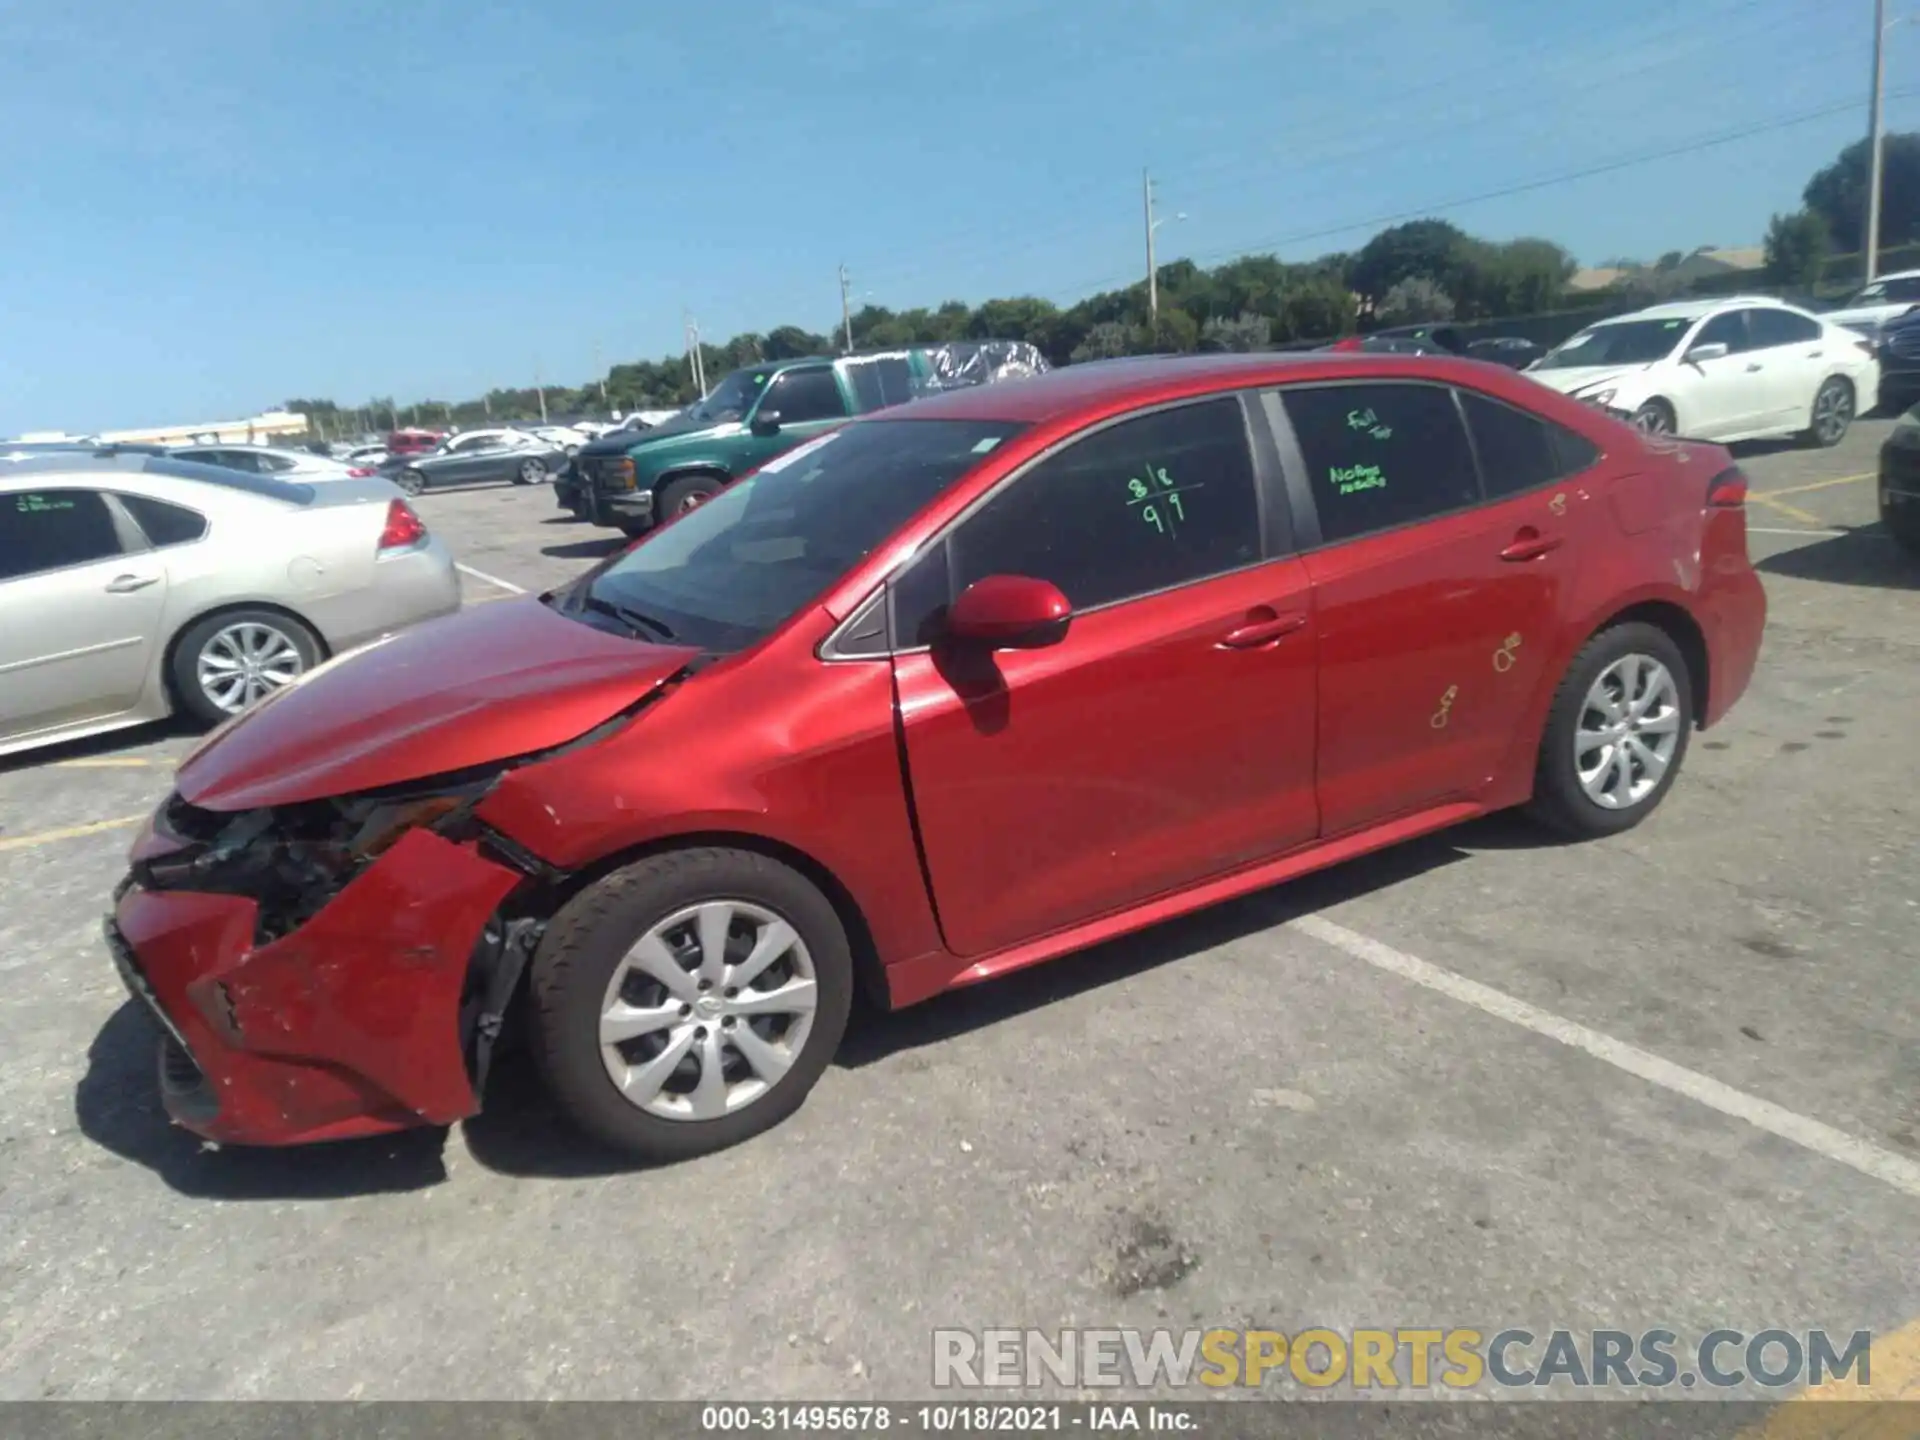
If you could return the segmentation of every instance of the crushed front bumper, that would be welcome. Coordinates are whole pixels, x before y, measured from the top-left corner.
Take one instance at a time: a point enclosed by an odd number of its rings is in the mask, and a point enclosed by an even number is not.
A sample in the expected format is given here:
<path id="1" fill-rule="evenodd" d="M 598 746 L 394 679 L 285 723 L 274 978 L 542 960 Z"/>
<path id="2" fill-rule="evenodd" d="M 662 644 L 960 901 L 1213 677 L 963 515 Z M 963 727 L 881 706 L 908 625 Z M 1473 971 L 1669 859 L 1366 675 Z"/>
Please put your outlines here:
<path id="1" fill-rule="evenodd" d="M 122 883 L 106 925 L 109 948 L 125 983 L 161 1025 L 161 1090 L 170 1117 L 197 1135 L 224 1144 L 285 1145 L 362 1136 L 464 1118 L 479 1108 L 461 1034 L 461 1004 L 471 959 L 490 920 L 522 875 L 425 830 L 411 830 L 357 875 L 305 924 L 269 943 L 256 943 L 257 902 L 242 895 L 143 888 L 131 878 Z M 175 844 L 150 824 L 133 848 L 136 862 L 166 853 Z"/>

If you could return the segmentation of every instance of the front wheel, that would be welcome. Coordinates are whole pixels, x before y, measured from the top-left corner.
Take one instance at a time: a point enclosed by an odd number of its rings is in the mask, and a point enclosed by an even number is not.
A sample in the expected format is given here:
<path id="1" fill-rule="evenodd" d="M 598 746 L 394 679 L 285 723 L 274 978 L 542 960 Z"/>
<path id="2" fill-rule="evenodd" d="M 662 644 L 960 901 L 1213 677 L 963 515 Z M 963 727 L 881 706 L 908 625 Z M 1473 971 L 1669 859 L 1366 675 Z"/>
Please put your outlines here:
<path id="1" fill-rule="evenodd" d="M 1840 443 L 1850 428 L 1854 410 L 1854 394 L 1852 385 L 1844 378 L 1834 377 L 1827 380 L 1816 393 L 1811 412 L 1811 424 L 1803 436 L 1804 443 L 1821 448 L 1829 448 Z"/>
<path id="2" fill-rule="evenodd" d="M 1643 433 L 1650 435 L 1671 435 L 1675 433 L 1676 421 L 1672 409 L 1663 401 L 1656 399 L 1645 402 L 1633 415 L 1630 422 Z"/>
<path id="3" fill-rule="evenodd" d="M 402 492 L 409 496 L 419 496 L 427 487 L 427 478 L 423 472 L 414 468 L 408 468 L 401 471 L 395 478 L 395 483 Z"/>
<path id="4" fill-rule="evenodd" d="M 722 482 L 716 477 L 697 475 L 680 478 L 665 486 L 660 495 L 660 513 L 663 519 L 670 519 L 705 503 L 720 492 Z"/>
<path id="5" fill-rule="evenodd" d="M 1682 767 L 1693 722 L 1691 674 L 1685 658 L 1668 633 L 1648 623 L 1630 622 L 1608 628 L 1593 637 L 1573 660 L 1553 700 L 1538 753 L 1532 813 L 1549 827 L 1576 838 L 1596 838 L 1622 832 L 1638 824 L 1659 805 Z"/>
<path id="6" fill-rule="evenodd" d="M 845 931 L 831 903 L 801 874 L 761 854 L 733 849 L 701 848 L 659 854 L 611 874 L 571 900 L 551 923 L 536 957 L 530 984 L 535 1057 L 560 1108 L 585 1133 L 646 1161 L 684 1160 L 731 1146 L 774 1126 L 798 1108 L 832 1059 L 846 1027 L 853 993 L 853 963 Z"/>
<path id="7" fill-rule="evenodd" d="M 528 458 L 521 463 L 514 477 L 515 483 L 526 486 L 536 485 L 545 482 L 548 474 L 545 463 L 537 458 Z"/>
<path id="8" fill-rule="evenodd" d="M 175 647 L 171 665 L 172 686 L 182 707 L 203 724 L 219 724 L 241 713 L 311 669 L 323 657 L 320 641 L 305 624 L 277 611 L 248 608 L 204 618 L 185 631 Z"/>
<path id="9" fill-rule="evenodd" d="M 1910 556 L 1920 559 L 1920 501 L 1896 502 L 1884 489 L 1880 495 L 1879 510 L 1881 521 L 1891 538 Z"/>

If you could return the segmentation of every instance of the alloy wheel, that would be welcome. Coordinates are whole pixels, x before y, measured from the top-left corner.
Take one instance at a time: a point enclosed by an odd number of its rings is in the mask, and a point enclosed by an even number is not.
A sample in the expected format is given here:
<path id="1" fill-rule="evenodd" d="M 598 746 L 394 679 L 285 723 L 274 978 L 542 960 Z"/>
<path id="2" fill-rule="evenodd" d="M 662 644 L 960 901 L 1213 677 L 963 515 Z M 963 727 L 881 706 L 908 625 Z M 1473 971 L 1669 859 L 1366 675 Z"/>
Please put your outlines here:
<path id="1" fill-rule="evenodd" d="M 307 662 L 295 640 L 283 632 L 260 622 L 246 621 L 221 629 L 202 648 L 196 662 L 197 681 L 208 700 L 226 714 L 239 714 L 270 693 L 287 685 L 305 670 Z"/>
<path id="2" fill-rule="evenodd" d="M 418 496 L 425 489 L 425 479 L 421 472 L 414 470 L 404 470 L 397 478 L 395 482 L 403 493 L 410 496 Z"/>
<path id="3" fill-rule="evenodd" d="M 519 473 L 521 482 L 528 485 L 539 484 L 546 477 L 546 469 L 544 464 L 536 459 L 528 459 L 521 465 Z"/>
<path id="4" fill-rule="evenodd" d="M 1813 428 L 1817 437 L 1824 445 L 1836 444 L 1846 433 L 1852 418 L 1852 401 L 1849 389 L 1843 384 L 1835 382 L 1822 388 L 1816 398 L 1813 417 Z"/>
<path id="5" fill-rule="evenodd" d="M 799 1058 L 811 1033 L 818 1000 L 818 979 L 812 957 L 793 925 L 766 907 L 739 899 L 713 899 L 678 910 L 655 924 L 629 949 L 610 979 L 600 1007 L 599 1042 L 606 1074 L 628 1102 L 652 1116 L 679 1121 L 709 1121 L 734 1113 L 765 1097 Z"/>
<path id="6" fill-rule="evenodd" d="M 1672 426 L 1666 411 L 1657 405 L 1648 405 L 1634 415 L 1633 424 L 1644 433 L 1650 435 L 1664 435 L 1672 433 Z"/>
<path id="7" fill-rule="evenodd" d="M 1657 788 L 1670 767 L 1680 740 L 1680 708 L 1677 682 L 1664 664 L 1648 655 L 1631 652 L 1606 667 L 1588 689 L 1574 734 L 1574 765 L 1583 791 L 1596 805 L 1609 810 L 1627 810 L 1645 801 Z"/>

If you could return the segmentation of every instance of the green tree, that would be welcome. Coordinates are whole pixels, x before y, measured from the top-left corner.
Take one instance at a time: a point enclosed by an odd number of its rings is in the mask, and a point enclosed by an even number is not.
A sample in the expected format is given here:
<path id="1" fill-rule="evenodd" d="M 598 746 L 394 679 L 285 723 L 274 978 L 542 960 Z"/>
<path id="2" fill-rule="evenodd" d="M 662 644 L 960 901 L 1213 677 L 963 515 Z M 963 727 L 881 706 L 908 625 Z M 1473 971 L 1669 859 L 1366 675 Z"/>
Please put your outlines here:
<path id="1" fill-rule="evenodd" d="M 1271 342 L 1272 323 L 1266 315 L 1244 312 L 1233 318 L 1215 316 L 1201 326 L 1200 347 L 1203 351 L 1226 352 L 1251 352 L 1265 350 Z"/>
<path id="2" fill-rule="evenodd" d="M 1446 320 L 1453 318 L 1455 308 L 1453 300 L 1437 282 L 1427 276 L 1415 275 L 1396 282 L 1379 301 L 1376 307 L 1376 315 L 1385 324 L 1395 325 Z"/>
<path id="3" fill-rule="evenodd" d="M 1827 222 L 1813 210 L 1803 209 L 1792 214 L 1775 214 L 1771 218 L 1765 240 L 1765 265 L 1768 278 L 1776 285 L 1810 291 L 1821 277 L 1831 244 Z"/>
<path id="4" fill-rule="evenodd" d="M 1454 271 L 1461 248 L 1469 237 L 1452 223 L 1435 219 L 1422 219 L 1391 227 L 1380 232 L 1363 247 L 1353 262 L 1350 278 L 1353 290 L 1376 301 L 1397 283 L 1414 276 L 1447 277 Z"/>
<path id="5" fill-rule="evenodd" d="M 1084 338 L 1072 351 L 1070 358 L 1073 363 L 1115 358 L 1135 353 L 1136 332 L 1134 327 L 1115 321 L 1103 321 L 1095 324 L 1088 330 Z"/>
<path id="6" fill-rule="evenodd" d="M 1030 296 L 986 301 L 973 311 L 966 324 L 965 333 L 968 338 L 1016 340 L 1038 343 L 1059 315 L 1058 308 L 1051 301 Z"/>
<path id="7" fill-rule="evenodd" d="M 1806 208 L 1822 218 L 1839 250 L 1849 254 L 1863 250 L 1869 163 L 1869 143 L 1864 139 L 1847 146 L 1832 163 L 1818 171 L 1808 182 L 1802 195 Z M 1920 239 L 1920 133 L 1904 132 L 1884 136 L 1879 245 L 1889 247 Z"/>
<path id="8" fill-rule="evenodd" d="M 767 332 L 762 357 L 769 361 L 796 359 L 828 354 L 832 348 L 831 343 L 823 335 L 790 325 L 782 325 Z"/>
<path id="9" fill-rule="evenodd" d="M 1197 348 L 1200 336 L 1200 325 L 1185 309 L 1163 306 L 1160 311 L 1157 324 L 1150 329 L 1141 327 L 1136 344 L 1137 350 L 1152 353 L 1180 353 L 1191 352 Z"/>

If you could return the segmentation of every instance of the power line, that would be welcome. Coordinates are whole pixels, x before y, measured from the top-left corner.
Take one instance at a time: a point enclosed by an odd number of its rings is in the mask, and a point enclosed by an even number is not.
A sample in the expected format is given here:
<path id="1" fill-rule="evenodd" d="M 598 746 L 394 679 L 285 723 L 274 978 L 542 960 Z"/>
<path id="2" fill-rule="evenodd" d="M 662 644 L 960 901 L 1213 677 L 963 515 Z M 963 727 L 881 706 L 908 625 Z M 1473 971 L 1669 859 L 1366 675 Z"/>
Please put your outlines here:
<path id="1" fill-rule="evenodd" d="M 1449 200 L 1282 236 L 1250 241 L 1185 257 L 1195 263 L 1275 252 L 1285 247 L 1365 229 L 1385 226 L 1618 171 L 1638 165 L 1699 152 L 1752 137 L 1809 123 L 1860 108 L 1861 101 L 1856 98 L 1748 127 Z M 1123 274 L 1060 289 L 1057 293 L 1094 291 L 1132 278 Z M 1920 87 L 1890 92 L 1891 99 L 1920 94 Z"/>

